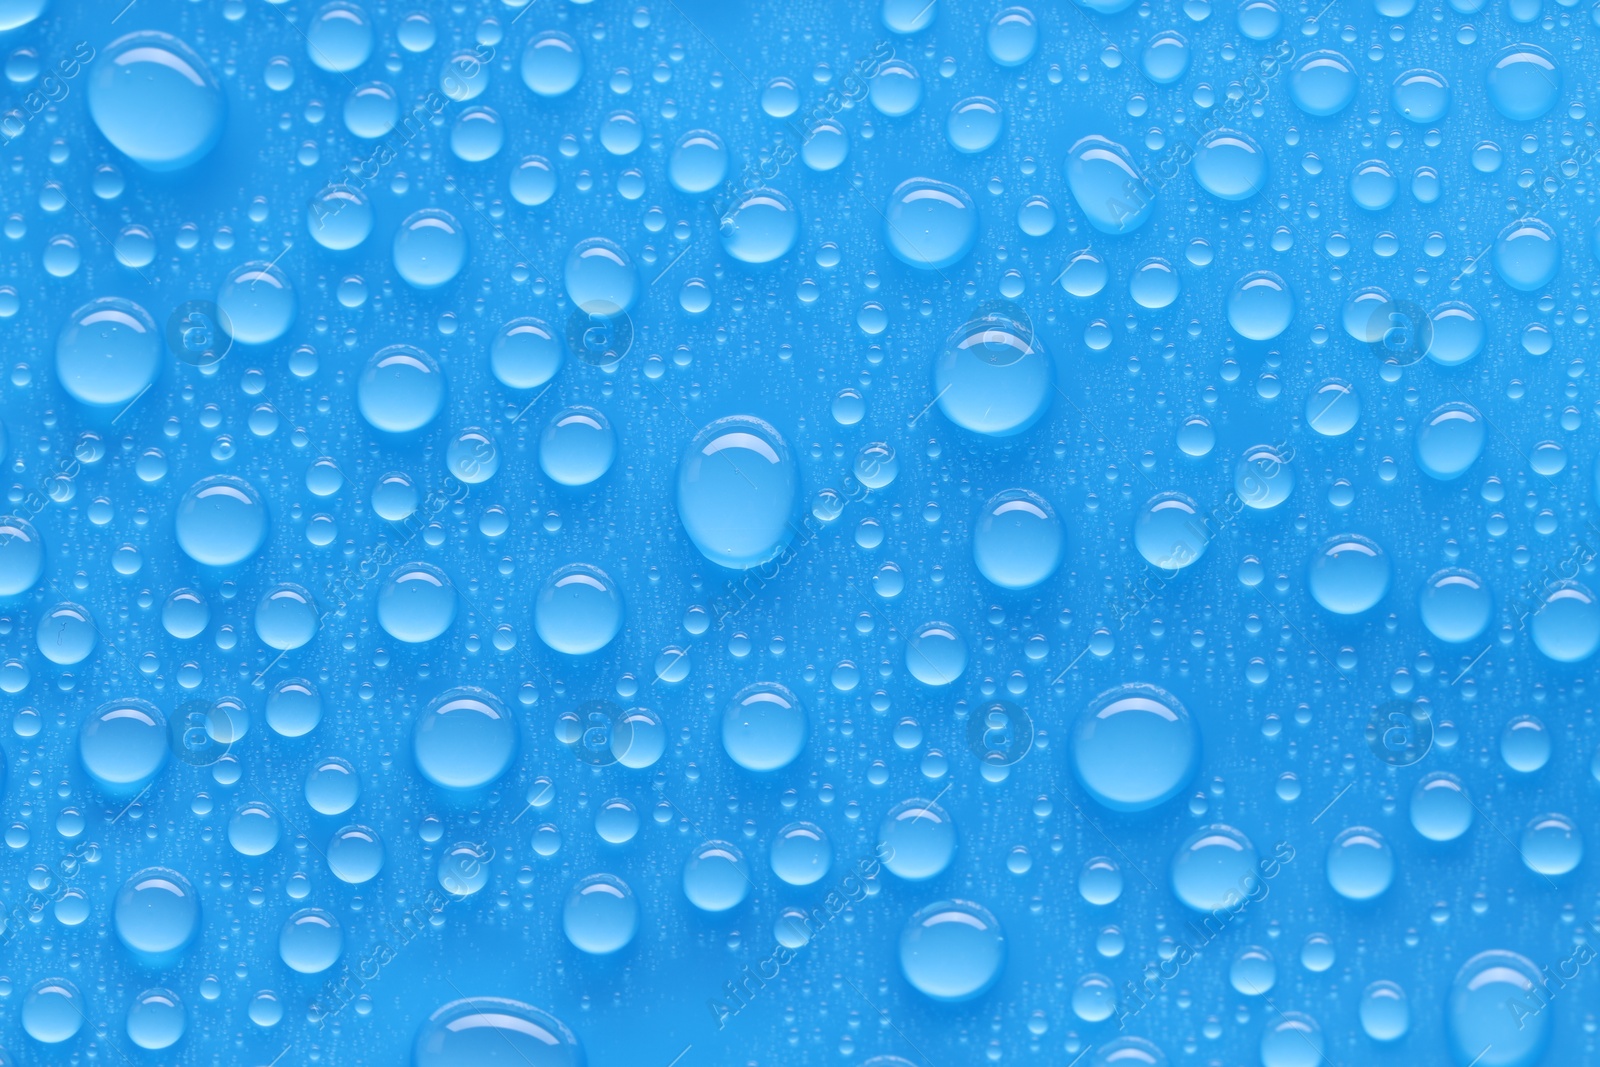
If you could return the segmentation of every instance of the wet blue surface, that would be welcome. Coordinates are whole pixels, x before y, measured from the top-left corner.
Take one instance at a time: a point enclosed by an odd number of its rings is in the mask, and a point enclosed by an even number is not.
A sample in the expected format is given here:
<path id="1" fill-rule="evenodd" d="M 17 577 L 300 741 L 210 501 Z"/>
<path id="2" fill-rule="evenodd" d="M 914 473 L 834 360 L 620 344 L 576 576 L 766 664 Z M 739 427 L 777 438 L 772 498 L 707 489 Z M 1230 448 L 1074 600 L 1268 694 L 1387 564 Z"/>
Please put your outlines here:
<path id="1" fill-rule="evenodd" d="M 137 0 L 120 9 L 0 0 L 1 186 L 0 581 L 1 1062 L 32 1063 L 555 1065 L 1392 1064 L 1518 1067 L 1595 1060 L 1593 810 L 1600 765 L 1587 677 L 1600 643 L 1590 309 L 1597 294 L 1593 10 L 1547 2 L 954 3 L 385 5 Z"/>

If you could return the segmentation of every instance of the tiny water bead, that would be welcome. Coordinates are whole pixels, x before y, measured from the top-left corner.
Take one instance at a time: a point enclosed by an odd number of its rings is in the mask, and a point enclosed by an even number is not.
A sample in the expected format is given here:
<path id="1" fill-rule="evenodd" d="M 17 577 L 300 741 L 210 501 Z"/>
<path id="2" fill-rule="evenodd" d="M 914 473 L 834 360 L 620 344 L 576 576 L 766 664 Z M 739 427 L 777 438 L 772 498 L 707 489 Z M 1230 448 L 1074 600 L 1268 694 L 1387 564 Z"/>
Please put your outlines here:
<path id="1" fill-rule="evenodd" d="M 495 781 L 508 769 L 517 751 L 517 728 L 508 708 L 491 692 L 474 686 L 451 689 L 434 698 L 416 720 L 412 735 L 412 751 L 418 770 L 433 784 L 450 789 L 476 789 Z"/>
<path id="2" fill-rule="evenodd" d="M 952 1003 L 971 1000 L 988 991 L 999 979 L 1006 961 L 1006 940 L 997 918 L 982 905 L 966 900 L 947 900 L 928 905 L 910 917 L 900 937 L 899 956 L 902 973 L 914 988 L 937 1002 Z"/>
<path id="3" fill-rule="evenodd" d="M 1042 496 L 1025 489 L 1010 489 L 997 494 L 985 505 L 973 534 L 973 552 L 975 564 L 982 575 L 997 586 L 1013 590 L 1029 589 L 1050 579 L 1061 564 L 1065 549 L 1065 533 L 1054 509 Z"/>
<path id="4" fill-rule="evenodd" d="M 949 814 L 935 802 L 921 799 L 911 799 L 898 803 L 885 816 L 878 829 L 879 852 L 887 869 L 901 879 L 912 882 L 924 881 L 936 877 L 949 867 L 957 848 L 956 830 Z"/>
<path id="5" fill-rule="evenodd" d="M 466 1067 L 519 1064 L 528 1067 L 583 1067 L 587 1060 L 581 1043 L 565 1024 L 546 1012 L 522 1002 L 500 997 L 476 996 L 449 1002 L 432 1013 L 419 1027 L 413 1042 L 410 1067 Z"/>
<path id="6" fill-rule="evenodd" d="M 772 425 L 752 416 L 727 416 L 700 429 L 678 465 L 676 500 L 679 518 L 694 545 L 711 563 L 740 571 L 769 562 L 787 546 L 795 533 L 792 517 L 798 502 L 799 474 L 786 441 Z"/>
<path id="7" fill-rule="evenodd" d="M 1198 770 L 1201 750 L 1200 731 L 1185 707 L 1167 691 L 1145 683 L 1130 683 L 1101 693 L 1075 718 L 1072 735 L 1072 767 L 1081 785 L 1095 800 L 1111 810 L 1125 812 L 1144 811 L 1164 803 L 1181 792 Z"/>

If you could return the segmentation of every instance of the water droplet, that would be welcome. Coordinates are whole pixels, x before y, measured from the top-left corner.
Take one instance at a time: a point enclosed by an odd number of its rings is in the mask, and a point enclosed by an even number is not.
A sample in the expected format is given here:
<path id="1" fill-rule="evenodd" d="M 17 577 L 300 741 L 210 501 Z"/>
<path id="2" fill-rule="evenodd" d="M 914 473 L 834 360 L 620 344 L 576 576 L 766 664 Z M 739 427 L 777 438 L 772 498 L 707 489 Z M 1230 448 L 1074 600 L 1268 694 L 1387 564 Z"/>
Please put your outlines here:
<path id="1" fill-rule="evenodd" d="M 901 970 L 912 986 L 935 1001 L 950 1003 L 966 1001 L 984 994 L 1000 977 L 1006 958 L 1006 941 L 997 919 L 983 905 L 963 900 L 947 900 L 928 905 L 912 915 L 898 941 Z"/>
<path id="2" fill-rule="evenodd" d="M 90 72 L 87 91 L 89 111 L 97 128 L 117 150 L 149 170 L 161 172 L 184 168 L 207 156 L 222 135 L 227 109 L 225 96 L 206 63 L 186 43 L 166 33 L 145 30 L 118 38 L 101 53 Z"/>
<path id="3" fill-rule="evenodd" d="M 517 730 L 509 709 L 493 693 L 477 687 L 459 687 L 437 696 L 416 720 L 412 735 L 412 750 L 419 771 L 433 784 L 450 789 L 475 789 L 496 781 L 509 767 L 517 751 Z"/>
<path id="4" fill-rule="evenodd" d="M 1132 683 L 1102 692 L 1075 718 L 1072 736 L 1072 767 L 1080 783 L 1093 799 L 1112 810 L 1126 812 L 1148 810 L 1171 799 L 1186 786 L 1198 768 L 1201 749 L 1200 731 L 1185 707 L 1171 694 L 1148 684 Z"/>

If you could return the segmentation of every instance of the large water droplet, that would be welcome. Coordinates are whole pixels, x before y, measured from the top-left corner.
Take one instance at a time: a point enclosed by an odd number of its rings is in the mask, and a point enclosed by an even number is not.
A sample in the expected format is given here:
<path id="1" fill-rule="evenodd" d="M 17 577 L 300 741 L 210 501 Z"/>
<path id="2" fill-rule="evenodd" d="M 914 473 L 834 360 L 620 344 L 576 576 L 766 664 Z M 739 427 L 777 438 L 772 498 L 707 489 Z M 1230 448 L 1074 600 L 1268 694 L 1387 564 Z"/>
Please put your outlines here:
<path id="1" fill-rule="evenodd" d="M 1072 767 L 1081 785 L 1096 801 L 1113 810 L 1127 812 L 1148 810 L 1169 800 L 1184 788 L 1198 769 L 1201 749 L 1200 731 L 1185 707 L 1171 694 L 1155 686 L 1134 683 L 1100 693 L 1075 719 L 1072 736 Z"/>
<path id="2" fill-rule="evenodd" d="M 1091 135 L 1076 142 L 1068 152 L 1067 177 L 1072 196 L 1094 229 L 1109 234 L 1125 234 L 1138 230 L 1148 219 L 1154 207 L 1155 190 L 1137 168 L 1128 152 L 1122 145 L 1098 135 Z"/>
<path id="3" fill-rule="evenodd" d="M 117 150 L 151 171 L 169 171 L 189 166 L 208 154 L 222 135 L 226 114 L 226 98 L 206 63 L 184 42 L 166 33 L 143 31 L 117 38 L 98 58 L 90 72 L 87 91 L 89 111 L 98 129 Z"/>
<path id="4" fill-rule="evenodd" d="M 586 1059 L 578 1039 L 560 1020 L 537 1008 L 511 999 L 479 996 L 451 1002 L 438 1009 L 420 1026 L 413 1045 L 411 1067 L 584 1067 Z"/>
<path id="5" fill-rule="evenodd" d="M 266 539 L 268 528 L 267 509 L 260 496 L 250 483 L 229 475 L 213 475 L 199 481 L 187 491 L 179 502 L 175 518 L 175 531 L 178 544 L 190 558 L 203 565 L 219 567 L 231 566 L 254 556 Z"/>
<path id="6" fill-rule="evenodd" d="M 902 971 L 910 985 L 937 1002 L 963 1002 L 982 995 L 998 980 L 1006 959 L 1006 939 L 997 919 L 984 906 L 965 900 L 946 900 L 926 906 L 911 916 L 899 940 L 899 958 Z"/>
<path id="7" fill-rule="evenodd" d="M 99 297 L 73 311 L 57 340 L 55 356 L 56 373 L 62 388 L 81 403 L 101 407 L 127 405 L 150 387 L 158 375 L 160 363 L 160 342 L 154 322 L 142 306 L 118 297 Z"/>
<path id="8" fill-rule="evenodd" d="M 542 641 L 553 650 L 572 656 L 588 655 L 608 645 L 622 628 L 624 609 L 620 591 L 605 572 L 591 565 L 579 563 L 557 568 L 541 585 L 534 604 L 535 628 Z"/>
<path id="9" fill-rule="evenodd" d="M 569 893 L 563 911 L 563 931 L 570 942 L 581 951 L 594 955 L 607 955 L 626 947 L 633 939 L 639 923 L 639 907 L 633 891 L 620 878 L 604 873 L 590 875 L 579 880 Z"/>
<path id="10" fill-rule="evenodd" d="M 1518 44 L 1506 48 L 1500 53 L 1487 75 L 1488 96 L 1495 109 L 1507 118 L 1516 121 L 1532 121 L 1542 117 L 1554 107 L 1560 96 L 1563 79 L 1562 72 L 1548 52 L 1533 44 Z"/>
<path id="11" fill-rule="evenodd" d="M 1530 1067 L 1539 1061 L 1549 1040 L 1555 1012 L 1542 1010 L 1546 995 L 1539 969 L 1527 958 L 1507 950 L 1489 950 L 1472 957 L 1463 965 L 1452 983 L 1446 1007 L 1446 1029 L 1458 1067 Z"/>
<path id="12" fill-rule="evenodd" d="M 117 896 L 113 911 L 114 926 L 117 936 L 128 949 L 152 961 L 165 961 L 189 945 L 199 931 L 201 913 L 199 899 L 194 888 L 182 874 L 168 868 L 152 867 L 137 872 L 126 881 Z"/>
<path id="13" fill-rule="evenodd" d="M 114 794 L 136 793 L 163 768 L 168 752 L 167 720 L 159 709 L 142 699 L 115 700 L 103 705 L 84 720 L 79 737 L 79 754 L 85 769 L 102 786 Z"/>
<path id="14" fill-rule="evenodd" d="M 279 935 L 279 954 L 284 963 L 296 972 L 304 974 L 317 974 L 327 970 L 337 962 L 342 952 L 343 940 L 342 930 L 336 918 L 322 908 L 305 908 L 294 913 L 284 922 Z"/>
<path id="15" fill-rule="evenodd" d="M 721 721 L 721 738 L 724 749 L 734 762 L 749 770 L 763 772 L 781 769 L 794 761 L 803 751 L 809 731 L 806 711 L 792 692 L 778 683 L 760 682 L 747 687 L 734 696 L 725 709 Z"/>
<path id="16" fill-rule="evenodd" d="M 1004 312 L 997 311 L 971 319 L 948 338 L 933 370 L 933 391 L 941 412 L 956 425 L 980 435 L 1003 438 L 1019 435 L 1034 425 L 1049 408 L 1054 387 L 1054 362 L 1041 341 L 1028 326 Z"/>
<path id="17" fill-rule="evenodd" d="M 967 192 L 957 186 L 927 178 L 912 178 L 900 184 L 892 193 L 886 211 L 886 237 L 890 251 L 901 261 L 914 268 L 936 271 L 960 261 L 970 252 L 977 239 L 978 212 Z"/>
<path id="18" fill-rule="evenodd" d="M 434 640 L 445 632 L 454 621 L 457 607 L 454 586 L 443 572 L 433 565 L 419 562 L 402 566 L 391 573 L 378 595 L 377 618 L 384 631 L 398 640 L 410 643 L 422 643 Z"/>
<path id="19" fill-rule="evenodd" d="M 494 693 L 475 687 L 459 687 L 438 695 L 416 719 L 412 735 L 412 750 L 419 771 L 433 784 L 450 789 L 474 789 L 496 781 L 509 767 L 517 751 L 517 728 L 509 710 Z"/>
<path id="20" fill-rule="evenodd" d="M 774 189 L 758 188 L 747 193 L 722 217 L 720 228 L 721 241 L 725 251 L 736 259 L 749 264 L 765 264 L 786 256 L 794 246 L 799 234 L 799 214 L 788 197 Z"/>
<path id="21" fill-rule="evenodd" d="M 1391 569 L 1388 557 L 1376 543 L 1360 535 L 1351 534 L 1330 538 L 1313 557 L 1309 573 L 1309 588 L 1314 598 L 1324 608 L 1339 615 L 1356 615 L 1371 609 L 1387 594 L 1390 585 Z"/>
<path id="22" fill-rule="evenodd" d="M 1267 156 L 1253 139 L 1242 133 L 1228 129 L 1219 129 L 1206 134 L 1198 143 L 1191 164 L 1197 181 L 1206 191 L 1223 200 L 1240 201 L 1254 196 L 1264 188 L 1267 180 Z"/>
<path id="23" fill-rule="evenodd" d="M 789 544 L 796 530 L 792 518 L 798 497 L 798 472 L 783 437 L 769 423 L 751 416 L 729 416 L 708 424 L 694 438 L 679 464 L 677 479 L 677 506 L 680 519 L 694 544 L 709 561 L 731 569 L 747 569 L 769 561 Z"/>
<path id="24" fill-rule="evenodd" d="M 1481 456 L 1487 439 L 1486 422 L 1475 408 L 1463 402 L 1450 402 L 1439 407 L 1422 422 L 1416 440 L 1416 455 L 1419 468 L 1430 477 L 1442 481 L 1451 481 L 1464 475 Z"/>
<path id="25" fill-rule="evenodd" d="M 950 815 L 936 803 L 921 799 L 909 799 L 898 804 L 883 818 L 878 831 L 878 854 L 883 857 L 883 865 L 898 877 L 907 881 L 923 881 L 939 875 L 950 865 L 957 847 L 956 831 Z"/>
<path id="26" fill-rule="evenodd" d="M 1064 556 L 1065 535 L 1054 508 L 1042 496 L 1025 489 L 1010 489 L 997 494 L 986 504 L 973 532 L 973 553 L 976 566 L 986 579 L 1004 589 L 1019 590 L 1031 588 L 1053 577 Z"/>
<path id="27" fill-rule="evenodd" d="M 1299 109 L 1309 115 L 1319 117 L 1331 116 L 1344 110 L 1354 100 L 1359 84 L 1359 79 L 1350 61 L 1340 53 L 1330 50 L 1316 50 L 1303 55 L 1294 63 L 1289 82 L 1290 97 Z"/>
<path id="28" fill-rule="evenodd" d="M 683 870 L 682 885 L 686 898 L 698 909 L 712 913 L 724 912 L 742 904 L 751 890 L 748 865 L 743 854 L 736 846 L 724 841 L 712 840 L 699 845 L 692 853 Z"/>
<path id="29" fill-rule="evenodd" d="M 1257 870 L 1257 853 L 1252 843 L 1242 832 L 1223 824 L 1214 824 L 1193 832 L 1179 847 L 1170 867 L 1172 887 L 1179 900 L 1191 908 L 1203 912 L 1236 907 L 1261 880 Z"/>
<path id="30" fill-rule="evenodd" d="M 437 416 L 443 405 L 445 388 L 444 375 L 438 364 L 430 355 L 410 345 L 396 344 L 381 349 L 370 358 L 357 384 L 358 405 L 365 420 L 376 429 L 390 433 L 408 433 L 427 425 Z"/>
<path id="31" fill-rule="evenodd" d="M 1382 895 L 1393 882 L 1395 865 L 1394 852 L 1381 834 L 1367 827 L 1351 827 L 1338 834 L 1329 848 L 1326 864 L 1326 872 L 1329 883 L 1340 896 L 1353 901 L 1366 901 Z"/>

